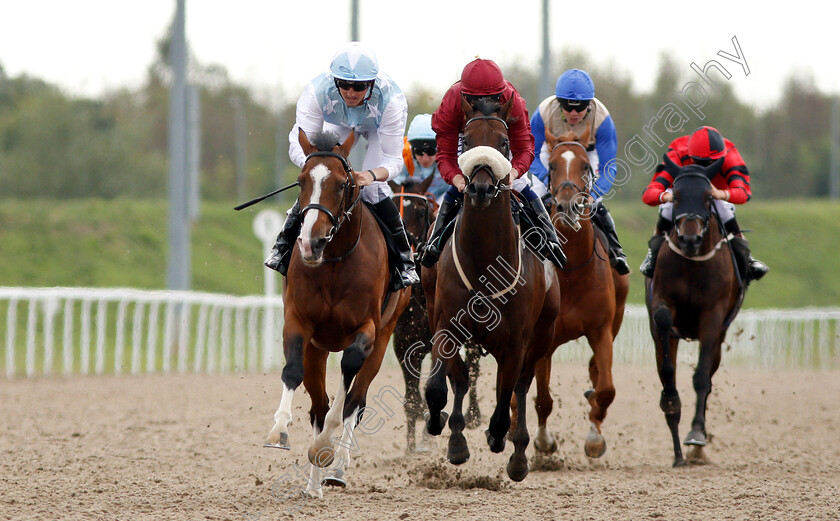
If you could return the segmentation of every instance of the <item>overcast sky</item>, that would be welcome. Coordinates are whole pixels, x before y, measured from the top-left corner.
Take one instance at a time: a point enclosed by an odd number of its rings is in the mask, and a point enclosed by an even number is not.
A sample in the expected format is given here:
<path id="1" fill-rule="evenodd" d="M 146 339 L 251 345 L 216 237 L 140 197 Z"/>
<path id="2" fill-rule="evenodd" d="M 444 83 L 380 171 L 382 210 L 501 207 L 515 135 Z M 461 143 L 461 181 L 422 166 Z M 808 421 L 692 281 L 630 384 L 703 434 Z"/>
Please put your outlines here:
<path id="1" fill-rule="evenodd" d="M 836 17 L 825 11 L 829 4 L 806 0 L 779 9 L 765 2 L 660 2 L 638 0 L 623 3 L 551 2 L 550 45 L 555 55 L 568 48 L 585 50 L 596 65 L 612 65 L 632 75 L 636 91 L 649 91 L 658 66 L 660 52 L 668 51 L 688 76 L 692 61 L 701 66 L 714 59 L 725 65 L 736 93 L 746 102 L 765 107 L 778 99 L 785 78 L 793 74 L 812 77 L 823 92 L 840 93 L 840 69 L 836 55 L 840 48 Z M 10 77 L 25 73 L 60 85 L 70 94 L 96 96 L 108 89 L 140 86 L 155 54 L 155 42 L 163 35 L 173 16 L 176 0 L 0 0 L 0 62 Z M 406 89 L 420 84 L 442 91 L 459 77 L 462 67 L 476 55 L 505 64 L 515 61 L 538 70 L 541 50 L 541 0 L 499 1 L 403 0 L 360 0 L 360 37 L 378 53 L 381 68 Z M 294 100 L 305 82 L 326 69 L 335 49 L 349 38 L 350 0 L 239 0 L 186 0 L 187 38 L 194 56 L 203 64 L 217 63 L 225 67 L 236 81 L 252 86 L 261 98 L 275 102 Z M 736 36 L 750 75 L 739 64 L 716 55 L 720 50 L 735 56 L 732 38 Z"/>

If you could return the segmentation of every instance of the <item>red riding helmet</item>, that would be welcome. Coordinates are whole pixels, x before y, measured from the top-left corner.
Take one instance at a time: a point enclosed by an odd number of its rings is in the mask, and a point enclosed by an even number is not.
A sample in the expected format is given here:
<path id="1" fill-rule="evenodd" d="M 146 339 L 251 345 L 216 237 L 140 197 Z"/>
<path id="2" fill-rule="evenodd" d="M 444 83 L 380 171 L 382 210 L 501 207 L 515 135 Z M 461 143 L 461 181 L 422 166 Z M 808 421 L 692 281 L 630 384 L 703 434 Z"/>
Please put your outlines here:
<path id="1" fill-rule="evenodd" d="M 461 92 L 468 95 L 487 96 L 501 93 L 505 87 L 505 80 L 502 72 L 498 65 L 492 60 L 476 59 L 464 67 L 461 77 Z"/>
<path id="2" fill-rule="evenodd" d="M 709 126 L 703 126 L 693 131 L 688 141 L 688 151 L 692 159 L 699 160 L 716 160 L 724 156 L 726 152 L 724 140 L 718 130 Z"/>

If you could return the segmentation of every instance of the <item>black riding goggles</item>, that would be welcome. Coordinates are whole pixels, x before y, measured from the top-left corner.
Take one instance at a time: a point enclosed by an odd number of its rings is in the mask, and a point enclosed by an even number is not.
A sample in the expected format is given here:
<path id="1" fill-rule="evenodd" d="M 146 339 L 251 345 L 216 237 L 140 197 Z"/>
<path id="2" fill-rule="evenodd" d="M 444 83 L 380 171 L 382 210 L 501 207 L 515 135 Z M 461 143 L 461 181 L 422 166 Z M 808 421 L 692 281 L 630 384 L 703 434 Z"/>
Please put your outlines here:
<path id="1" fill-rule="evenodd" d="M 418 145 L 412 145 L 412 151 L 415 156 L 420 156 L 425 154 L 431 156 L 436 154 L 436 144 L 420 144 Z"/>
<path id="2" fill-rule="evenodd" d="M 345 90 L 352 90 L 356 92 L 362 92 L 366 90 L 370 87 L 372 82 L 368 81 L 361 82 L 349 81 L 335 78 L 335 84 L 337 88 Z"/>
<path id="3" fill-rule="evenodd" d="M 561 98 L 557 98 L 558 101 L 562 109 L 569 112 L 575 111 L 580 113 L 585 111 L 589 106 L 591 100 L 572 100 Z"/>

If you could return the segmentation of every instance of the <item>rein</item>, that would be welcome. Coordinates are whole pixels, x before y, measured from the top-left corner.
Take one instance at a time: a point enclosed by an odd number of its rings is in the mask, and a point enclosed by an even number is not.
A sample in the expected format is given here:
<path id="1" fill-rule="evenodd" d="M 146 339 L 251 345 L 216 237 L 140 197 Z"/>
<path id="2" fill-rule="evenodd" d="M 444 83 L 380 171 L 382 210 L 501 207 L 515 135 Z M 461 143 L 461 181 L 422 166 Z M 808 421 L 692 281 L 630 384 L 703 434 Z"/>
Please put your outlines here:
<path id="1" fill-rule="evenodd" d="M 508 131 L 508 125 L 506 121 L 496 116 L 474 116 L 467 121 L 464 126 L 464 132 L 471 122 L 478 120 L 489 120 L 501 122 L 504 126 L 505 130 Z"/>
<path id="2" fill-rule="evenodd" d="M 421 237 L 415 237 L 406 229 L 406 233 L 409 237 L 411 244 L 414 248 L 418 248 L 422 243 L 429 228 L 432 222 L 432 215 L 435 205 L 432 194 L 428 192 L 424 195 L 413 193 L 404 192 L 404 186 L 401 192 L 392 195 L 391 199 L 415 199 L 420 200 L 426 205 L 425 226 Z M 404 212 L 402 204 L 400 204 L 400 217 L 404 219 Z"/>
<path id="3" fill-rule="evenodd" d="M 670 234 L 665 234 L 665 239 L 670 249 L 682 257 L 694 261 L 702 262 L 707 261 L 714 257 L 724 243 L 728 243 L 734 237 L 733 233 L 726 236 L 721 238 L 711 250 L 702 256 L 690 257 L 684 254 L 677 244 L 676 246 L 670 238 Z"/>
<path id="4" fill-rule="evenodd" d="M 517 275 L 508 287 L 489 296 L 489 298 L 494 299 L 501 297 L 512 290 L 521 278 L 522 266 L 522 249 L 520 231 L 518 226 L 515 227 L 517 232 L 516 241 L 518 256 Z M 460 262 L 457 252 L 457 241 L 453 240 L 452 245 L 453 260 L 455 264 L 458 273 L 464 285 L 471 294 L 477 294 L 474 288 L 468 280 Z M 457 228 L 452 234 L 457 238 Z M 456 223 L 456 229 L 460 223 L 460 217 Z"/>

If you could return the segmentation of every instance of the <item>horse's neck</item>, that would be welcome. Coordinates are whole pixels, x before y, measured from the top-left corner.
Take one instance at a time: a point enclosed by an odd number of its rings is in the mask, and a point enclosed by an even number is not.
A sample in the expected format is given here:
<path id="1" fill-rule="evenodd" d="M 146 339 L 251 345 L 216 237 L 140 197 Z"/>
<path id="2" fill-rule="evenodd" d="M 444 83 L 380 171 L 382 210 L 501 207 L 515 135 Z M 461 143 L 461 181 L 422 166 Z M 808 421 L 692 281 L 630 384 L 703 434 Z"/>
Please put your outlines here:
<path id="1" fill-rule="evenodd" d="M 561 224 L 555 227 L 559 238 L 564 244 L 564 251 L 567 257 L 569 266 L 573 266 L 579 264 L 588 260 L 592 253 L 595 239 L 595 231 L 593 223 L 590 219 L 578 219 L 581 226 L 580 230 L 575 230 L 564 222 L 561 216 L 555 215 L 552 220 Z"/>
<path id="2" fill-rule="evenodd" d="M 474 209 L 465 197 L 464 207 L 458 227 L 458 243 L 465 246 L 465 250 L 459 250 L 459 257 L 470 259 L 472 265 L 478 267 L 493 263 L 498 255 L 509 261 L 515 258 L 519 244 L 517 240 L 517 234 L 511 211 L 510 192 L 504 192 L 495 199 L 487 209 L 481 210 Z"/>

